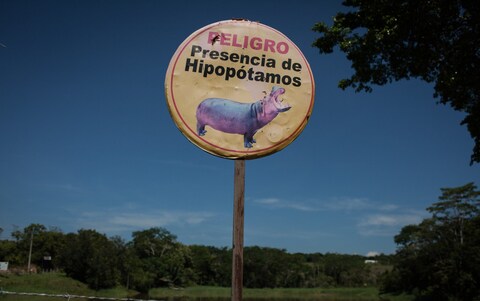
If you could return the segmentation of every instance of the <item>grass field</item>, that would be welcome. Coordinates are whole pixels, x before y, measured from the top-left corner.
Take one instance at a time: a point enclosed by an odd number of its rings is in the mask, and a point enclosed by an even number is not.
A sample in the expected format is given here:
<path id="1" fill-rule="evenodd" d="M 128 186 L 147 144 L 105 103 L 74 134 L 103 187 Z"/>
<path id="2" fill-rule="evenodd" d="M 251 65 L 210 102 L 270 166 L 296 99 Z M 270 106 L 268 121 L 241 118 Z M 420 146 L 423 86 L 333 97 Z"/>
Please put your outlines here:
<path id="1" fill-rule="evenodd" d="M 91 289 L 86 285 L 80 282 L 67 277 L 61 273 L 45 273 L 43 274 L 19 275 L 10 275 L 0 274 L 0 287 L 3 291 L 36 293 L 55 294 L 63 294 L 88 296 L 109 297 L 121 298 L 122 297 L 130 297 L 138 294 L 138 292 L 132 291 L 128 291 L 122 287 L 118 287 L 110 289 L 96 291 Z M 29 297 L 27 300 L 38 301 L 37 297 Z M 0 301 L 9 300 L 10 299 L 3 299 L 9 296 L 5 296 L 0 297 Z M 54 300 L 62 300 L 58 298 Z"/>
<path id="2" fill-rule="evenodd" d="M 378 295 L 378 290 L 375 288 L 337 288 L 333 289 L 307 288 L 295 289 L 297 288 L 281 288 L 267 289 L 244 289 L 243 294 L 245 299 L 266 300 L 276 299 L 299 300 L 379 300 Z M 154 289 L 150 291 L 150 296 L 161 299 L 165 299 L 171 297 L 197 297 L 228 298 L 230 295 L 230 288 L 214 287 L 202 287 L 191 287 L 179 290 L 174 290 L 162 288 Z"/>
<path id="3" fill-rule="evenodd" d="M 123 287 L 97 291 L 88 288 L 85 284 L 67 277 L 61 273 L 48 273 L 44 274 L 20 275 L 0 275 L 0 287 L 2 291 L 74 295 L 118 298 L 137 297 L 138 291 L 128 291 Z M 411 296 L 378 296 L 378 288 L 367 287 L 365 288 L 311 288 L 293 289 L 282 288 L 270 289 L 243 289 L 244 300 L 272 300 L 299 301 L 303 300 L 330 301 L 411 301 Z M 228 300 L 230 296 L 230 288 L 219 287 L 196 286 L 180 289 L 158 288 L 150 290 L 148 298 L 163 300 L 192 300 L 213 301 Z M 21 301 L 25 300 L 38 301 L 63 300 L 60 298 L 34 297 L 30 296 L 26 297 L 0 294 L 0 301 Z M 144 295 L 141 299 L 147 299 Z"/>
<path id="4" fill-rule="evenodd" d="M 399 296 L 385 295 L 379 296 L 378 288 L 370 287 L 363 288 L 301 288 L 249 289 L 247 288 L 243 290 L 243 297 L 247 300 L 278 300 L 299 301 L 303 300 L 330 301 L 412 301 L 412 296 Z M 231 288 L 217 287 L 212 287 L 200 286 L 174 290 L 166 288 L 155 288 L 150 291 L 150 296 L 156 299 L 193 298 L 212 298 L 229 300 Z"/>

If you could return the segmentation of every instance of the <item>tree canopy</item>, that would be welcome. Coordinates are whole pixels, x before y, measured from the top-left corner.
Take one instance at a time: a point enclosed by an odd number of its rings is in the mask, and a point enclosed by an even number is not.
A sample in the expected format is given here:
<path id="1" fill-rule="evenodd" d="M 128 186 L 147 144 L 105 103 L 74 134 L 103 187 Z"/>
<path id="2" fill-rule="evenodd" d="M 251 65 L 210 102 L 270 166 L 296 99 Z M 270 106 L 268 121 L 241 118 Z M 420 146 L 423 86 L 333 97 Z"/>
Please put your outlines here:
<path id="1" fill-rule="evenodd" d="M 393 271 L 384 277 L 382 291 L 387 292 L 406 292 L 416 295 L 418 300 L 477 300 L 480 295 L 480 271 L 480 192 L 472 182 L 460 187 L 450 188 L 441 188 L 442 193 L 438 202 L 426 209 L 433 215 L 417 225 L 408 225 L 402 228 L 401 232 L 394 238 L 399 247 L 396 256 L 396 261 Z"/>
<path id="2" fill-rule="evenodd" d="M 381 0 L 347 0 L 342 3 L 352 11 L 337 13 L 333 20 L 333 25 L 329 26 L 322 22 L 314 25 L 313 30 L 320 33 L 320 37 L 312 44 L 323 54 L 331 53 L 337 45 L 351 62 L 354 73 L 351 77 L 340 81 L 338 86 L 343 89 L 350 87 L 358 91 L 372 91 L 371 85 L 382 85 L 403 79 L 418 78 L 434 85 L 434 97 L 440 99 L 439 103 L 448 104 L 455 110 L 465 112 L 466 116 L 461 124 L 466 125 L 475 143 L 469 164 L 480 161 L 480 7 L 476 0 L 401 0 L 397 1 Z"/>
<path id="3" fill-rule="evenodd" d="M 33 224 L 21 230 L 12 231 L 12 239 L 0 240 L 0 261 L 9 261 L 9 267 L 20 272 L 27 262 L 31 231 L 36 228 L 39 232 L 33 238 L 32 261 L 42 271 L 58 270 L 70 277 L 88 284 L 93 289 L 111 288 L 120 285 L 141 292 L 147 292 L 152 288 L 169 286 L 178 287 L 193 285 L 224 286 L 231 286 L 232 248 L 195 245 L 187 246 L 177 241 L 176 236 L 166 229 L 158 227 L 132 232 L 132 241 L 126 242 L 118 236 L 110 238 L 94 230 L 81 229 L 74 233 L 64 234 L 56 228 L 47 230 L 43 225 Z M 391 255 L 376 256 L 377 264 L 367 264 L 364 256 L 341 254 L 313 254 L 289 253 L 285 250 L 265 247 L 251 246 L 244 249 L 245 279 L 244 286 L 249 288 L 278 287 L 322 287 L 347 286 L 354 287 L 377 284 L 383 272 L 390 269 Z M 45 255 L 49 255 L 52 266 L 45 266 Z"/>

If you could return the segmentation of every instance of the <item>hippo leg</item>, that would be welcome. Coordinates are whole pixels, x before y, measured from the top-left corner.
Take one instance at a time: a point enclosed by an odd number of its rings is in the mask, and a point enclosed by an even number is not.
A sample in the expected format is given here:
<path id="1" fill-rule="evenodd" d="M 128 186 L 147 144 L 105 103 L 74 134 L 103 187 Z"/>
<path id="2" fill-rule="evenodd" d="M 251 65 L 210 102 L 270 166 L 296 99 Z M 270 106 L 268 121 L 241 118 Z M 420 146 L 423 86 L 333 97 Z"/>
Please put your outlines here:
<path id="1" fill-rule="evenodd" d="M 199 136 L 204 136 L 207 131 L 205 129 L 205 124 L 201 124 L 200 122 L 197 122 L 197 132 Z"/>
<path id="2" fill-rule="evenodd" d="M 246 133 L 244 136 L 244 146 L 245 148 L 249 148 L 253 147 L 253 143 L 256 143 L 256 141 L 253 137 L 253 135 L 256 133 Z"/>
<path id="3" fill-rule="evenodd" d="M 256 139 L 255 141 L 254 136 L 255 135 L 257 131 L 255 131 L 251 134 L 250 138 L 250 142 L 253 143 L 251 144 L 256 143 Z"/>
<path id="4" fill-rule="evenodd" d="M 246 134 L 244 136 L 244 147 L 247 148 L 252 148 L 253 145 L 252 144 Z"/>

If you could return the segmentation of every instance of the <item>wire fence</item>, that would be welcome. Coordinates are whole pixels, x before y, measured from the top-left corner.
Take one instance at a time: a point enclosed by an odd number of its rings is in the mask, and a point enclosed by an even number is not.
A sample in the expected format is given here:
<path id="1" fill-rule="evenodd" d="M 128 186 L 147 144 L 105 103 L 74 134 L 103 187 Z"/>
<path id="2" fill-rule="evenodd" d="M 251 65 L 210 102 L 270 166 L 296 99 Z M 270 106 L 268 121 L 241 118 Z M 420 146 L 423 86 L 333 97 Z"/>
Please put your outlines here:
<path id="1" fill-rule="evenodd" d="M 158 301 L 160 300 L 146 299 L 124 298 L 101 297 L 96 296 L 92 296 L 72 295 L 67 293 L 65 294 L 55 294 L 39 293 L 17 292 L 5 291 L 1 289 L 0 290 L 0 296 L 3 295 L 8 295 L 29 296 L 50 297 L 54 297 L 63 298 L 69 300 L 77 298 L 78 299 L 97 300 L 101 300 L 124 301 Z"/>

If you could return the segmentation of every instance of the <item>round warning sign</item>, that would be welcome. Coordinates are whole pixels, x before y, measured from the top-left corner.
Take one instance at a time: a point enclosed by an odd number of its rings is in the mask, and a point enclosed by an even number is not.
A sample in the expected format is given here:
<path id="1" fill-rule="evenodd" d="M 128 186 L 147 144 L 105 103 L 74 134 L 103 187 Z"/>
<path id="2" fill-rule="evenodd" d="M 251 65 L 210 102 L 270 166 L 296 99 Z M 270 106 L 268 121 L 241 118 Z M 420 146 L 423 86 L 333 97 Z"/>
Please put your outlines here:
<path id="1" fill-rule="evenodd" d="M 212 24 L 202 28 L 190 35 L 178 48 L 171 60 L 166 74 L 165 85 L 166 98 L 170 113 L 179 130 L 193 143 L 202 149 L 214 155 L 231 159 L 252 159 L 268 155 L 284 148 L 296 138 L 304 128 L 312 112 L 314 100 L 314 80 L 309 64 L 297 46 L 279 31 L 260 23 L 242 20 L 229 20 Z"/>

